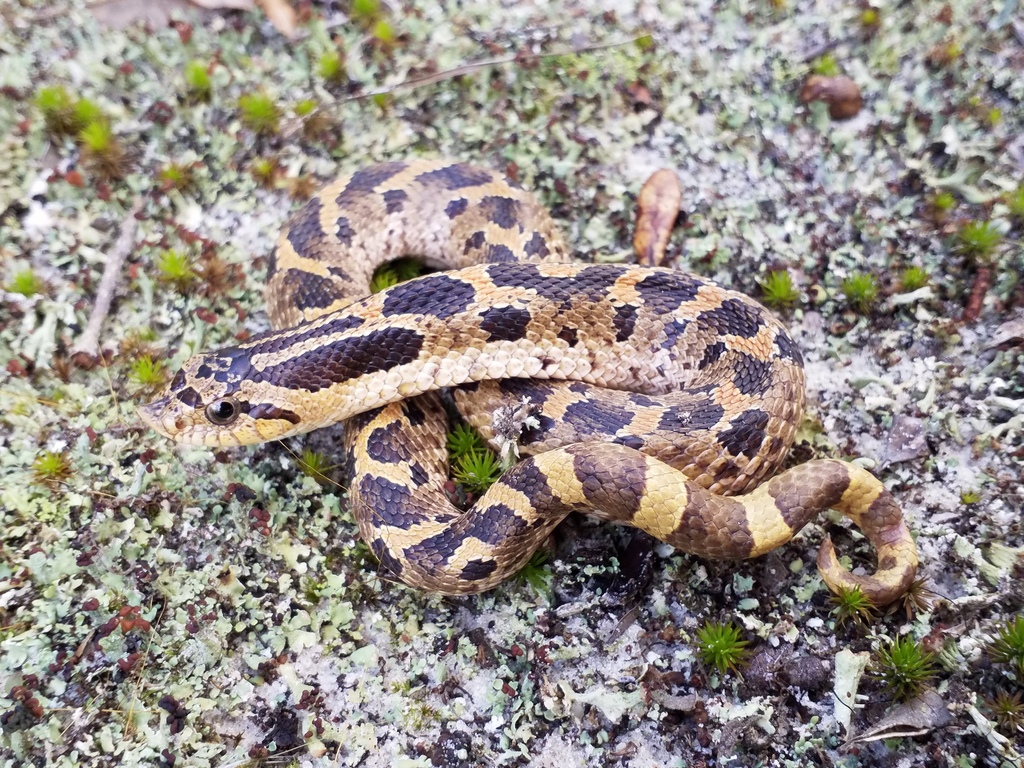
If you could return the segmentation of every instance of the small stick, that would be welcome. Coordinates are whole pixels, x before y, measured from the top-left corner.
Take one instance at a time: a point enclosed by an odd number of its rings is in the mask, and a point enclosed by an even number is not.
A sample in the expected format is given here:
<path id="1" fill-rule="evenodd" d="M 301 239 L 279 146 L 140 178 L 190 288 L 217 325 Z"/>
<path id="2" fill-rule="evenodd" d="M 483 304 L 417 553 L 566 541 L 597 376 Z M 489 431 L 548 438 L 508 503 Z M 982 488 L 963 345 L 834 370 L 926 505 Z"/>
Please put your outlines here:
<path id="1" fill-rule="evenodd" d="M 809 63 L 821 57 L 835 49 L 839 44 L 840 40 L 827 40 L 810 49 L 805 52 L 802 59 L 803 63 Z"/>
<path id="2" fill-rule="evenodd" d="M 96 296 L 95 303 L 86 328 L 72 350 L 72 361 L 81 367 L 91 367 L 99 356 L 99 337 L 104 321 L 109 313 L 117 282 L 127 256 L 133 248 L 137 225 L 136 215 L 142 210 L 143 201 L 141 197 L 135 199 L 131 208 L 122 221 L 119 236 L 107 255 L 107 259 Z"/>
<path id="3" fill-rule="evenodd" d="M 464 64 L 449 70 L 421 76 L 410 78 L 394 85 L 360 93 L 341 99 L 339 103 L 354 101 L 394 92 L 398 90 L 421 87 L 475 72 L 485 68 L 513 63 L 526 63 L 559 56 L 576 55 L 625 46 L 649 36 L 645 34 L 618 41 L 588 45 L 553 51 L 533 54 L 520 52 L 506 56 Z"/>
<path id="4" fill-rule="evenodd" d="M 338 105 L 392 93 L 396 91 L 421 87 L 457 77 L 474 73 L 485 68 L 513 63 L 526 63 L 559 56 L 574 55 L 620 47 L 630 44 L 649 36 L 645 34 L 624 40 L 583 46 L 548 52 L 533 54 L 517 53 L 497 58 L 467 63 L 449 70 L 407 79 L 394 85 L 365 91 L 336 100 L 329 104 L 325 104 L 312 112 L 311 115 L 326 111 Z M 297 124 L 284 132 L 285 139 L 297 132 L 298 128 Z"/>
<path id="5" fill-rule="evenodd" d="M 962 322 L 968 323 L 972 323 L 976 321 L 980 315 L 984 299 L 988 291 L 991 284 L 992 274 L 992 269 L 987 266 L 982 266 L 978 268 L 972 290 L 964 310 L 962 317 Z"/>

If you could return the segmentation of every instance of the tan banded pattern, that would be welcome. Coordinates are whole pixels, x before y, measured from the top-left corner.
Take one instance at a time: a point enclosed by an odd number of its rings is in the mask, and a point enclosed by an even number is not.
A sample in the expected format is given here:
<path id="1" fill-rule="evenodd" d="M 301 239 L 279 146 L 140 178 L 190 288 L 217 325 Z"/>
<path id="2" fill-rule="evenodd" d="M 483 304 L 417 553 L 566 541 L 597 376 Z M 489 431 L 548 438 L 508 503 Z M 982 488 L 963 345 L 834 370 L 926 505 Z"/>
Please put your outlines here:
<path id="1" fill-rule="evenodd" d="M 876 478 L 855 466 L 831 460 L 809 462 L 766 481 L 786 456 L 803 413 L 804 377 L 800 353 L 780 322 L 754 301 L 693 275 L 660 268 L 566 263 L 566 247 L 547 213 L 532 196 L 494 172 L 462 163 L 418 160 L 370 166 L 327 186 L 290 220 L 273 250 L 266 299 L 275 330 L 187 361 L 163 398 L 139 409 L 146 423 L 178 441 L 223 446 L 278 439 L 343 421 L 354 472 L 349 497 L 362 535 L 387 572 L 414 586 L 451 594 L 483 592 L 515 573 L 566 514 L 580 510 L 642 529 L 685 551 L 707 558 L 752 558 L 782 545 L 822 509 L 836 508 L 860 527 L 879 552 L 879 568 L 873 576 L 854 576 L 840 566 L 828 539 L 819 553 L 819 568 L 831 589 L 857 585 L 879 604 L 893 601 L 911 583 L 917 552 L 895 501 Z M 537 407 L 540 426 L 522 433 L 523 459 L 465 513 L 447 500 L 446 416 L 435 391 L 453 388 L 459 411 L 490 440 L 494 410 L 527 400 Z M 421 256 L 431 268 L 443 270 L 366 297 L 372 272 L 382 263 L 406 255 Z"/>

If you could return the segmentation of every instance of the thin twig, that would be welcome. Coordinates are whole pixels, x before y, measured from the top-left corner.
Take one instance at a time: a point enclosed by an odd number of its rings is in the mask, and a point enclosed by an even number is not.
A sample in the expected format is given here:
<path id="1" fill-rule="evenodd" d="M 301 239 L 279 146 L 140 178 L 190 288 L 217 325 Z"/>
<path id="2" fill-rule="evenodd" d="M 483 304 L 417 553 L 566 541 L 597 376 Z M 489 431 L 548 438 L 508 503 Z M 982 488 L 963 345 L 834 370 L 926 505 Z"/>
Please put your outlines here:
<path id="1" fill-rule="evenodd" d="M 555 51 L 532 54 L 517 53 L 497 58 L 464 64 L 449 70 L 422 76 L 410 78 L 395 85 L 358 94 L 345 98 L 342 102 L 353 101 L 393 92 L 401 89 L 421 87 L 468 74 L 493 66 L 501 66 L 511 63 L 522 63 L 542 60 L 547 58 L 576 55 L 630 45 L 647 36 L 646 34 L 619 41 L 588 45 Z"/>
<path id="2" fill-rule="evenodd" d="M 837 48 L 840 41 L 837 39 L 829 39 L 809 49 L 803 54 L 802 59 L 803 63 L 809 64 L 813 61 L 821 57 Z"/>
<path id="3" fill-rule="evenodd" d="M 159 625 L 166 608 L 166 602 L 163 602 L 158 614 L 149 628 L 146 648 L 141 658 L 141 665 L 137 673 L 128 710 L 125 714 L 124 734 L 126 738 L 132 734 L 132 718 L 135 712 L 148 711 L 144 708 L 136 711 L 135 705 L 140 700 L 139 693 L 144 681 L 143 676 L 149 661 L 154 637 L 156 633 L 155 625 Z M 151 599 L 150 608 L 153 603 Z"/>
<path id="4" fill-rule="evenodd" d="M 394 85 L 363 92 L 340 99 L 336 103 L 344 103 L 386 94 L 400 90 L 420 87 L 476 72 L 485 68 L 513 63 L 526 63 L 555 57 L 576 55 L 630 45 L 648 36 L 646 33 L 625 40 L 587 45 L 554 51 L 527 54 L 521 52 L 491 59 L 467 63 L 445 71 L 409 78 Z"/>
<path id="5" fill-rule="evenodd" d="M 72 350 L 72 360 L 77 364 L 86 367 L 94 362 L 99 355 L 99 337 L 104 321 L 109 313 L 117 283 L 126 258 L 133 248 L 137 225 L 136 215 L 142 210 L 143 201 L 140 197 L 135 199 L 131 208 L 122 221 L 118 239 L 108 253 L 106 263 L 96 296 L 95 303 L 86 328 Z"/>

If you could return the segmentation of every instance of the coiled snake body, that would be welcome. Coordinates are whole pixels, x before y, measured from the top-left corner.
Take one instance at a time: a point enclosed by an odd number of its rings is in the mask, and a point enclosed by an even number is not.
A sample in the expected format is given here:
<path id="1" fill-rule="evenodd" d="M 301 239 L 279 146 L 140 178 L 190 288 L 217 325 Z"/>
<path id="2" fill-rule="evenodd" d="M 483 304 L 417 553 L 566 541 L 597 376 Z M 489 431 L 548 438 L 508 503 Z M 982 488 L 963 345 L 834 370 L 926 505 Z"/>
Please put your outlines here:
<path id="1" fill-rule="evenodd" d="M 640 528 L 681 549 L 710 559 L 760 556 L 784 543 L 817 513 L 833 507 L 852 519 L 878 550 L 878 569 L 873 576 L 855 576 L 841 566 L 827 537 L 819 552 L 818 567 L 832 590 L 856 586 L 879 605 L 896 599 L 915 577 L 916 548 L 895 501 L 878 480 L 858 466 L 835 460 L 813 460 L 766 481 L 786 455 L 803 412 L 804 378 L 800 353 L 782 325 L 757 302 L 693 275 L 660 268 L 567 263 L 566 248 L 547 213 L 530 194 L 492 171 L 462 163 L 416 160 L 372 165 L 326 187 L 292 218 L 279 239 L 269 270 L 266 301 L 275 330 L 187 361 L 162 398 L 139 409 L 146 423 L 179 442 L 224 446 L 274 440 L 343 421 L 354 473 L 349 498 L 362 535 L 387 571 L 413 586 L 449 594 L 485 591 L 515 573 L 567 513 L 580 510 Z M 446 416 L 435 391 L 450 387 L 460 411 L 488 440 L 495 441 L 494 415 L 528 404 L 537 418 L 522 430 L 518 447 L 527 457 L 505 473 L 467 513 L 453 507 L 447 497 Z M 413 254 L 438 271 L 367 297 L 370 277 L 380 263 Z"/>

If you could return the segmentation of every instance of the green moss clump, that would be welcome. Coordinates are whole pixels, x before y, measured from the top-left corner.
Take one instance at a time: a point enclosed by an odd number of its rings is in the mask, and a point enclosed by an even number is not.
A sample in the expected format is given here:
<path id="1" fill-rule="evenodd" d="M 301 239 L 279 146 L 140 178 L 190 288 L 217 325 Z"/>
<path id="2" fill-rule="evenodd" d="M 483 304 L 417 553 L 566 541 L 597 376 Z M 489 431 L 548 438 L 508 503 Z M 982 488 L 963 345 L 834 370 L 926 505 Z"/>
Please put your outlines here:
<path id="1" fill-rule="evenodd" d="M 321 55 L 318 64 L 317 70 L 320 77 L 328 84 L 336 84 L 343 83 L 347 78 L 344 59 L 342 54 L 339 50 L 335 49 Z"/>
<path id="2" fill-rule="evenodd" d="M 935 657 L 931 652 L 925 651 L 921 644 L 910 638 L 899 638 L 877 652 L 874 664 L 875 668 L 874 675 L 888 691 L 892 698 L 898 701 L 906 700 L 920 693 L 936 675 Z"/>
<path id="3" fill-rule="evenodd" d="M 453 476 L 467 490 L 478 495 L 482 494 L 502 475 L 502 468 L 496 455 L 488 449 L 471 451 L 457 458 L 454 463 Z"/>
<path id="4" fill-rule="evenodd" d="M 42 87 L 37 93 L 35 102 L 43 117 L 45 129 L 53 137 L 76 136 L 91 123 L 98 122 L 104 119 L 101 107 L 91 100 L 73 97 L 62 85 Z"/>
<path id="5" fill-rule="evenodd" d="M 1000 689 L 994 697 L 985 701 L 985 707 L 995 720 L 1002 731 L 1011 738 L 1024 730 L 1024 703 L 1021 692 L 1017 691 L 1012 694 Z"/>
<path id="6" fill-rule="evenodd" d="M 706 666 L 714 669 L 721 675 L 729 671 L 738 672 L 749 658 L 748 642 L 742 638 L 740 631 L 734 624 L 710 621 L 697 631 L 697 655 Z"/>
<path id="7" fill-rule="evenodd" d="M 157 173 L 161 183 L 161 187 L 164 191 L 173 190 L 183 192 L 194 190 L 196 183 L 194 169 L 192 164 L 172 163 L 165 166 Z"/>
<path id="8" fill-rule="evenodd" d="M 982 494 L 979 490 L 966 490 L 961 492 L 960 497 L 961 503 L 967 506 L 973 505 L 979 503 L 982 498 Z"/>
<path id="9" fill-rule="evenodd" d="M 75 104 L 75 116 L 77 124 L 85 128 L 94 123 L 107 121 L 107 119 L 99 105 L 92 101 L 87 99 L 81 98 Z"/>
<path id="10" fill-rule="evenodd" d="M 80 131 L 79 137 L 83 150 L 95 154 L 106 154 L 116 142 L 109 124 L 102 120 L 92 122 Z"/>
<path id="11" fill-rule="evenodd" d="M 928 63 L 935 68 L 947 67 L 961 57 L 962 53 L 962 48 L 959 42 L 955 40 L 949 40 L 937 45 L 928 52 L 927 59 Z"/>
<path id="12" fill-rule="evenodd" d="M 453 462 L 472 452 L 486 450 L 486 445 L 475 429 L 466 424 L 460 424 L 447 435 L 447 447 L 450 459 Z"/>
<path id="13" fill-rule="evenodd" d="M 992 642 L 988 647 L 989 655 L 994 662 L 1011 664 L 1015 669 L 1018 676 L 1024 677 L 1024 616 L 1018 615 L 1001 626 Z"/>
<path id="14" fill-rule="evenodd" d="M 44 451 L 36 457 L 32 465 L 33 475 L 36 482 L 45 485 L 54 485 L 67 479 L 72 473 L 71 463 L 64 452 L 56 451 Z"/>
<path id="15" fill-rule="evenodd" d="M 259 157 L 253 160 L 250 166 L 250 171 L 253 177 L 262 187 L 269 188 L 273 188 L 278 177 L 279 167 L 275 158 Z"/>
<path id="16" fill-rule="evenodd" d="M 875 31 L 881 25 L 881 14 L 876 8 L 869 7 L 862 9 L 859 19 L 861 26 L 869 31 Z"/>
<path id="17" fill-rule="evenodd" d="M 159 279 L 163 282 L 171 284 L 181 291 L 188 289 L 197 279 L 197 275 L 188 256 L 174 249 L 168 249 L 161 254 L 157 260 L 156 265 Z"/>
<path id="18" fill-rule="evenodd" d="M 371 29 L 371 35 L 381 47 L 388 48 L 395 44 L 397 36 L 393 27 L 386 19 L 380 19 L 374 23 Z"/>
<path id="19" fill-rule="evenodd" d="M 956 206 L 956 199 L 952 193 L 948 192 L 942 192 L 934 195 L 931 200 L 931 205 L 937 212 L 947 213 Z"/>
<path id="20" fill-rule="evenodd" d="M 101 119 L 89 123 L 79 134 L 79 142 L 81 146 L 83 158 L 87 166 L 105 180 L 122 179 L 128 169 L 127 157 L 124 149 L 105 119 Z"/>
<path id="21" fill-rule="evenodd" d="M 34 101 L 42 114 L 46 131 L 53 136 L 75 135 L 81 128 L 75 109 L 75 100 L 62 85 L 42 87 L 37 93 Z"/>
<path id="22" fill-rule="evenodd" d="M 799 292 L 796 288 L 788 271 L 784 270 L 776 270 L 769 273 L 760 283 L 762 300 L 767 306 L 777 309 L 781 309 L 794 306 L 799 300 Z"/>
<path id="23" fill-rule="evenodd" d="M 375 271 L 370 284 L 371 293 L 376 293 L 399 283 L 418 277 L 423 273 L 424 267 L 419 261 L 411 258 L 401 258 L 382 265 Z"/>
<path id="24" fill-rule="evenodd" d="M 635 44 L 638 50 L 642 53 L 649 53 L 655 49 L 655 42 L 654 37 L 650 34 L 645 34 L 636 39 Z"/>
<path id="25" fill-rule="evenodd" d="M 553 575 L 547 564 L 549 558 L 547 552 L 537 550 L 517 575 L 518 580 L 528 585 L 535 594 L 550 601 L 553 593 Z"/>
<path id="26" fill-rule="evenodd" d="M 208 102 L 212 95 L 212 82 L 207 65 L 194 59 L 186 64 L 184 70 L 184 78 L 187 94 L 190 99 L 197 102 Z"/>
<path id="27" fill-rule="evenodd" d="M 814 61 L 811 65 L 811 71 L 815 74 L 828 77 L 838 76 L 841 72 L 839 65 L 833 54 L 826 53 Z"/>
<path id="28" fill-rule="evenodd" d="M 318 104 L 316 100 L 312 99 L 303 99 L 296 103 L 294 109 L 296 115 L 300 117 L 307 117 L 317 110 Z"/>
<path id="29" fill-rule="evenodd" d="M 335 467 L 330 463 L 326 455 L 308 448 L 305 448 L 298 460 L 298 467 L 305 474 L 311 477 L 321 483 L 329 483 L 328 473 Z"/>
<path id="30" fill-rule="evenodd" d="M 879 290 L 876 279 L 869 273 L 855 272 L 843 280 L 840 289 L 846 300 L 847 304 L 857 311 L 863 313 L 869 312 L 877 301 L 879 294 Z"/>
<path id="31" fill-rule="evenodd" d="M 240 97 L 238 101 L 241 122 L 244 126 L 260 136 L 269 136 L 279 132 L 281 112 L 278 106 L 271 97 L 263 93 L 249 93 Z"/>
<path id="32" fill-rule="evenodd" d="M 900 292 L 909 293 L 924 287 L 929 281 L 929 275 L 923 268 L 915 266 L 909 266 L 902 270 L 899 281 Z"/>
<path id="33" fill-rule="evenodd" d="M 1010 193 L 1005 198 L 1005 203 L 1008 209 L 1010 216 L 1019 224 L 1024 222 L 1024 185 L 1020 185 L 1017 189 Z"/>
<path id="34" fill-rule="evenodd" d="M 961 227 L 957 235 L 957 247 L 960 252 L 976 259 L 984 259 L 990 256 L 1000 244 L 1002 237 L 998 230 L 992 222 L 984 221 L 971 221 Z"/>
<path id="35" fill-rule="evenodd" d="M 351 15 L 353 19 L 367 26 L 380 16 L 380 5 L 379 0 L 353 0 L 351 8 Z"/>
<path id="36" fill-rule="evenodd" d="M 854 586 L 850 588 L 841 588 L 832 596 L 831 601 L 834 606 L 832 614 L 836 616 L 838 625 L 842 625 L 847 619 L 859 624 L 866 624 L 873 619 L 876 607 L 872 601 L 862 591 L 859 587 Z"/>
<path id="37" fill-rule="evenodd" d="M 30 267 L 26 266 L 16 271 L 9 282 L 5 286 L 5 290 L 28 297 L 41 293 L 44 287 L 43 283 Z"/>
<path id="38" fill-rule="evenodd" d="M 453 477 L 468 491 L 478 495 L 484 493 L 502 473 L 502 468 L 495 454 L 491 451 L 473 428 L 465 424 L 460 424 L 448 435 L 447 444 Z"/>
<path id="39" fill-rule="evenodd" d="M 156 359 L 145 353 L 131 363 L 129 378 L 144 391 L 154 391 L 159 389 L 166 383 L 168 376 L 166 365 L 162 360 Z"/>

